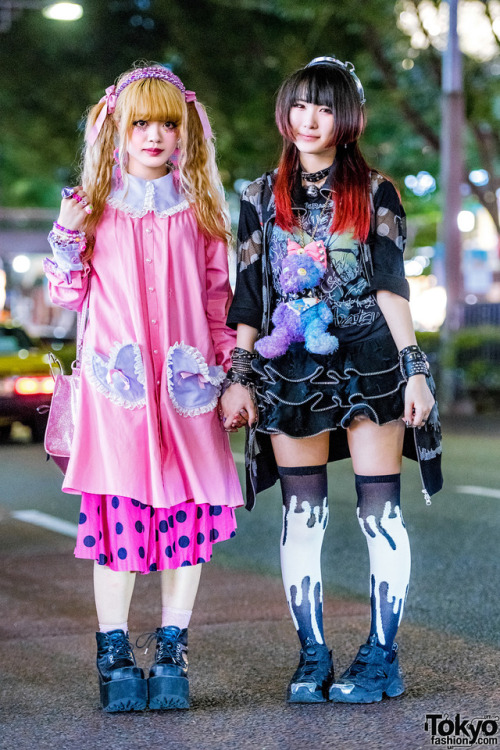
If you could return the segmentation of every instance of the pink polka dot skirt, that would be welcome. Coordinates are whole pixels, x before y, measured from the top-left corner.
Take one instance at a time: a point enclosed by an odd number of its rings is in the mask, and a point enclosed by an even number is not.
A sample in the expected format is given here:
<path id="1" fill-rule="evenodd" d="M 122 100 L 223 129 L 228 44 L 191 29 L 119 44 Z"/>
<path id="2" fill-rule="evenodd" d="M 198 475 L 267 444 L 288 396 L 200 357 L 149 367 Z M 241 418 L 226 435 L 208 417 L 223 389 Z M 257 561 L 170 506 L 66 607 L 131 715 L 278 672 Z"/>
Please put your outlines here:
<path id="1" fill-rule="evenodd" d="M 213 544 L 235 536 L 236 524 L 234 509 L 223 506 L 185 502 L 168 509 L 152 507 L 130 498 L 114 495 L 103 495 L 83 493 L 82 498 L 75 553 L 76 558 L 91 559 L 118 571 L 133 571 L 144 573 L 165 569 L 173 569 L 210 561 Z"/>

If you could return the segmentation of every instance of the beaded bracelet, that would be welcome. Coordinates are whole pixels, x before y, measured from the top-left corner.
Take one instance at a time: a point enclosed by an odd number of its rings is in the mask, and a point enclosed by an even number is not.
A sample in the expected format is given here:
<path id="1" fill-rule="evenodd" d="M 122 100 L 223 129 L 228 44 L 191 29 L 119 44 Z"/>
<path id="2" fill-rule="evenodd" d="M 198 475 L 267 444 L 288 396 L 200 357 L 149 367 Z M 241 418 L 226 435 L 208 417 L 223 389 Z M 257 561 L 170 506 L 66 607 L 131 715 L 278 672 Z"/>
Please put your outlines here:
<path id="1" fill-rule="evenodd" d="M 53 224 L 54 227 L 60 231 L 67 234 L 72 235 L 79 235 L 84 233 L 79 230 L 74 230 L 68 229 L 59 224 L 55 221 Z"/>
<path id="2" fill-rule="evenodd" d="M 428 375 L 428 364 L 426 356 L 422 351 L 418 345 L 413 345 L 406 347 L 399 352 L 400 368 L 403 375 L 405 375 L 407 379 L 414 375 L 421 374 Z"/>
<path id="3" fill-rule="evenodd" d="M 74 230 L 68 229 L 64 227 L 56 222 L 53 222 L 53 231 L 61 236 L 69 238 L 76 242 L 82 242 L 86 237 L 85 232 L 78 230 Z"/>

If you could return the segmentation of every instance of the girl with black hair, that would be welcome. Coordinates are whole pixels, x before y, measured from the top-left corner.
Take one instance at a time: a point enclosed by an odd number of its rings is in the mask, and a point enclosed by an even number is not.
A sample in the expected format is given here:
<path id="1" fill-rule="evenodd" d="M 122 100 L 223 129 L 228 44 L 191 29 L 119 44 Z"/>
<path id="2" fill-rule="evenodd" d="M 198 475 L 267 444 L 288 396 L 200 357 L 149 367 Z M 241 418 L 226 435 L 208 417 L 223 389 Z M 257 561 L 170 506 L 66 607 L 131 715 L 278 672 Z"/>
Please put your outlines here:
<path id="1" fill-rule="evenodd" d="M 234 430 L 246 423 L 247 507 L 252 508 L 256 494 L 280 479 L 283 499 L 283 527 L 280 550 L 283 581 L 290 610 L 301 644 L 299 665 L 288 686 L 288 702 L 372 702 L 404 692 L 395 639 L 403 613 L 410 573 L 410 547 L 400 505 L 400 473 L 403 453 L 419 460 L 426 501 L 441 488 L 439 419 L 426 357 L 417 345 L 408 303 L 409 289 L 404 274 L 405 214 L 393 184 L 366 163 L 357 143 L 365 127 L 364 91 L 352 64 L 328 57 L 317 58 L 285 80 L 277 96 L 276 121 L 283 138 L 283 152 L 277 169 L 250 184 L 242 195 L 238 240 L 238 270 L 235 294 L 227 322 L 238 334 L 222 402 L 226 429 Z M 371 629 L 352 664 L 335 682 L 332 657 L 324 638 L 320 552 L 328 520 L 327 461 L 351 456 L 354 470 L 359 524 L 367 540 L 370 561 Z"/>

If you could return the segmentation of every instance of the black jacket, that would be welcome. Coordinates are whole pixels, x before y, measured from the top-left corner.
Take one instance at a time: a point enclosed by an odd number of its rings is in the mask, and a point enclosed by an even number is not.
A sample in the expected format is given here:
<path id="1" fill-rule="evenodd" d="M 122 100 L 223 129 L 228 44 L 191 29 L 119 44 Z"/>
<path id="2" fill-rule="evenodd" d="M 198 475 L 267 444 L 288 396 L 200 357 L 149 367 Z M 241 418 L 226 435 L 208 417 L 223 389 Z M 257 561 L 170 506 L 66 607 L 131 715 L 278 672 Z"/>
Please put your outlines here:
<path id="1" fill-rule="evenodd" d="M 274 173 L 267 173 L 247 187 L 242 196 L 238 236 L 238 266 L 235 293 L 226 324 L 235 329 L 240 322 L 256 328 L 261 336 L 268 335 L 273 307 L 273 288 L 268 257 L 268 248 L 275 218 L 273 187 Z M 431 496 L 440 490 L 443 482 L 441 471 L 441 430 L 436 402 L 424 428 L 406 429 L 403 450 L 405 456 L 419 461 L 424 497 L 429 505 Z M 370 236 L 362 249 L 361 257 L 371 293 L 385 289 L 409 299 L 409 288 L 404 273 L 402 251 L 395 252 L 394 244 L 378 236 L 376 253 Z M 272 486 L 279 478 L 269 435 L 257 432 L 255 425 L 247 429 L 245 454 L 246 472 L 246 507 L 250 510 L 254 507 L 256 494 Z M 385 192 L 389 200 L 396 200 L 396 192 L 392 184 L 374 173 L 372 177 L 372 205 L 374 221 L 378 203 L 382 200 Z M 346 430 L 336 430 L 334 440 L 330 440 L 329 462 L 350 457 Z M 434 381 L 429 374 L 428 382 L 434 396 Z M 404 212 L 399 204 L 399 213 L 404 222 Z M 404 226 L 399 230 L 405 235 Z M 323 189 L 330 189 L 327 183 Z"/>

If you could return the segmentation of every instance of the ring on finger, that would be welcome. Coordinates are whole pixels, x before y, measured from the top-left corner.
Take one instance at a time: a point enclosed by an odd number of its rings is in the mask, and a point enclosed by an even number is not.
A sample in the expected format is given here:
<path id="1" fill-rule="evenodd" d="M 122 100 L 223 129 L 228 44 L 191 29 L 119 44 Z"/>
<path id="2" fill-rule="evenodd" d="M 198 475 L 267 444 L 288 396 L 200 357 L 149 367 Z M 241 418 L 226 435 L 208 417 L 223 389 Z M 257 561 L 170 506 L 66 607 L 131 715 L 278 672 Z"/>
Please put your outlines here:
<path id="1" fill-rule="evenodd" d="M 67 187 L 63 187 L 61 191 L 61 195 L 63 199 L 68 199 L 74 196 L 75 191 L 73 187 L 65 186 Z"/>
<path id="2" fill-rule="evenodd" d="M 83 197 L 76 193 L 74 193 L 73 196 L 72 196 L 75 201 L 79 203 L 83 201 Z"/>
<path id="3" fill-rule="evenodd" d="M 90 215 L 92 213 L 93 209 L 93 208 L 92 204 L 89 204 L 85 206 L 84 211 L 88 214 Z"/>

